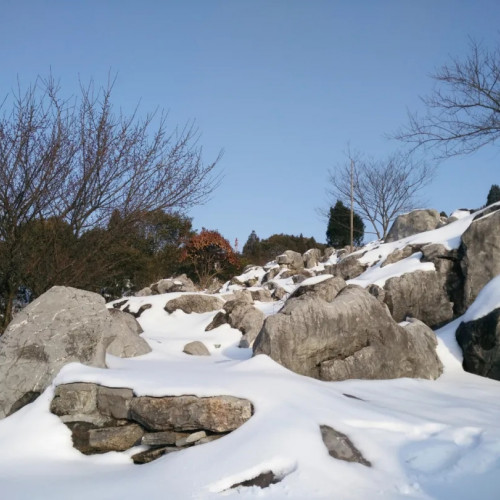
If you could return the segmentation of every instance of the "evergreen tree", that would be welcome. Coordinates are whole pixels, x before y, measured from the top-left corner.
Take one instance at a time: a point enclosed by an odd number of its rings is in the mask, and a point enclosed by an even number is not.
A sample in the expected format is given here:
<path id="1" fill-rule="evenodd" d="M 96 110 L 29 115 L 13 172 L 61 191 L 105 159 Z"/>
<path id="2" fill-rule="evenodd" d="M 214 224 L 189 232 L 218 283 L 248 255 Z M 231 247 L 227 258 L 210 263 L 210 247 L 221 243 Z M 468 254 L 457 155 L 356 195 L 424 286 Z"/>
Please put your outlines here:
<path id="1" fill-rule="evenodd" d="M 260 239 L 256 233 L 253 229 L 247 240 L 242 250 L 242 254 L 246 257 L 250 259 L 255 259 L 257 260 L 260 256 Z"/>
<path id="2" fill-rule="evenodd" d="M 500 201 L 500 188 L 497 184 L 493 184 L 490 189 L 489 193 L 488 193 L 486 205 L 489 205 L 496 202 Z"/>
<path id="3" fill-rule="evenodd" d="M 327 245 L 335 247 L 341 247 L 350 245 L 350 210 L 341 201 L 337 201 L 334 207 L 330 207 L 330 211 L 328 225 L 326 233 L 327 239 Z M 356 213 L 354 213 L 353 222 L 353 237 L 355 245 L 360 245 L 363 240 L 365 226 L 360 216 Z"/>

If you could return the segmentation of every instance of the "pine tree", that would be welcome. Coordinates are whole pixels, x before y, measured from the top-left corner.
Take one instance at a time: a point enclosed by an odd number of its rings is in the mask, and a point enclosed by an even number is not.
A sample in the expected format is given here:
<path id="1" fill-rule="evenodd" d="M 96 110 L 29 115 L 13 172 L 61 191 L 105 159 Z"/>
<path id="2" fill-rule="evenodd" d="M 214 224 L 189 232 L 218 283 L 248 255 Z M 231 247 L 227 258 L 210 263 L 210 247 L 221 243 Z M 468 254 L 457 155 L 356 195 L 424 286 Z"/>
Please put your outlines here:
<path id="1" fill-rule="evenodd" d="M 341 247 L 350 245 L 350 211 L 341 201 L 337 201 L 334 207 L 330 207 L 330 212 L 327 230 L 326 232 L 327 240 L 327 245 L 335 247 Z M 353 234 L 354 244 L 359 245 L 362 243 L 364 235 L 365 226 L 360 216 L 356 213 L 354 213 L 353 222 L 354 229 Z"/>
<path id="2" fill-rule="evenodd" d="M 500 201 L 500 188 L 498 185 L 494 184 L 491 187 L 487 197 L 487 201 L 486 204 L 487 206 L 497 202 Z"/>
<path id="3" fill-rule="evenodd" d="M 254 229 L 252 231 L 243 247 L 242 252 L 243 255 L 248 258 L 258 258 L 260 254 L 260 239 L 256 233 Z"/>

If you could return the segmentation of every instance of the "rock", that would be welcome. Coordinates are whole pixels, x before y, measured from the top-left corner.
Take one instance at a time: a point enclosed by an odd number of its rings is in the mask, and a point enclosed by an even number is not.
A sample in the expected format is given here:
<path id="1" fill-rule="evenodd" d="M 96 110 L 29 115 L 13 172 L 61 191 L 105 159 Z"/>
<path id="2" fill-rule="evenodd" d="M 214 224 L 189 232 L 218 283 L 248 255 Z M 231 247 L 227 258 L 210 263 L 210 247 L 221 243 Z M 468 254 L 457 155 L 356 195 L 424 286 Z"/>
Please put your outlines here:
<path id="1" fill-rule="evenodd" d="M 89 431 L 97 427 L 93 424 L 88 422 L 83 422 L 75 421 L 77 422 L 66 423 L 67 427 L 71 430 L 73 447 L 79 451 L 84 454 L 90 454 L 95 453 L 95 450 L 90 446 L 89 441 Z"/>
<path id="2" fill-rule="evenodd" d="M 333 265 L 332 274 L 335 276 L 340 277 L 346 281 L 355 278 L 359 276 L 369 267 L 365 264 L 360 263 L 358 259 L 359 255 L 350 255 L 340 260 L 334 267 Z"/>
<path id="3" fill-rule="evenodd" d="M 147 342 L 139 335 L 143 330 L 133 315 L 129 314 L 118 309 L 108 309 L 116 326 L 123 334 L 115 337 L 108 347 L 106 352 L 115 356 L 124 358 L 142 355 L 151 352 L 151 348 Z"/>
<path id="4" fill-rule="evenodd" d="M 366 289 L 368 292 L 383 304 L 385 304 L 385 290 L 379 286 L 375 284 L 370 284 Z"/>
<path id="5" fill-rule="evenodd" d="M 404 321 L 408 316 L 417 318 L 434 329 L 453 319 L 454 315 L 453 303 L 448 294 L 446 284 L 446 274 L 441 274 L 436 271 L 417 271 L 388 279 L 384 286 L 385 295 L 384 300 L 396 322 Z"/>
<path id="6" fill-rule="evenodd" d="M 213 435 L 209 435 L 195 442 L 195 445 L 199 445 L 208 443 L 219 439 L 223 437 L 226 434 L 211 434 Z"/>
<path id="7" fill-rule="evenodd" d="M 198 441 L 207 437 L 206 432 L 204 431 L 199 431 L 195 432 L 179 438 L 175 443 L 176 447 L 183 447 L 191 444 L 195 444 Z"/>
<path id="8" fill-rule="evenodd" d="M 130 402 L 134 396 L 133 391 L 128 388 L 114 388 L 102 386 L 97 386 L 97 391 L 96 400 L 97 404 L 97 408 L 100 414 L 115 419 L 127 419 L 129 406 Z M 62 388 L 68 386 L 59 386 L 58 388 L 59 392 Z"/>
<path id="9" fill-rule="evenodd" d="M 408 245 L 401 249 L 397 249 L 387 256 L 386 260 L 381 264 L 381 268 L 386 266 L 400 261 L 404 259 L 409 257 L 415 253 L 421 250 L 422 245 Z"/>
<path id="10" fill-rule="evenodd" d="M 353 444 L 347 436 L 326 425 L 321 425 L 320 428 L 323 441 L 330 455 L 334 458 L 350 462 L 355 462 L 366 466 L 371 467 L 371 463 L 363 457 L 361 453 Z"/>
<path id="11" fill-rule="evenodd" d="M 131 457 L 135 465 L 136 464 L 145 464 L 157 459 L 166 454 L 174 452 L 180 451 L 179 448 L 173 447 L 164 447 L 160 448 L 156 448 L 148 450 L 135 454 Z"/>
<path id="12" fill-rule="evenodd" d="M 272 471 L 266 471 L 251 479 L 232 485 L 229 489 L 233 489 L 241 487 L 251 487 L 256 486 L 262 488 L 266 488 L 273 484 L 280 482 L 282 478 L 280 478 Z"/>
<path id="13" fill-rule="evenodd" d="M 254 344 L 254 354 L 266 354 L 287 368 L 300 374 L 331 381 L 353 378 L 366 379 L 386 379 L 404 377 L 437 378 L 443 369 L 435 351 L 436 339 L 430 340 L 428 335 L 416 334 L 400 326 L 393 320 L 385 307 L 364 289 L 352 285 L 344 288 L 330 304 L 319 298 L 305 296 L 289 299 L 280 312 L 267 318 L 261 331 Z"/>
<path id="14" fill-rule="evenodd" d="M 232 300 L 237 300 L 247 302 L 248 304 L 252 304 L 254 299 L 253 300 L 253 295 L 251 291 L 249 290 L 235 290 L 234 292 L 234 296 Z M 230 300 L 226 300 L 227 303 Z"/>
<path id="15" fill-rule="evenodd" d="M 269 269 L 264 276 L 261 283 L 265 283 L 270 281 L 273 279 L 280 273 L 281 269 L 279 265 L 276 265 Z"/>
<path id="16" fill-rule="evenodd" d="M 137 311 L 133 312 L 130 309 L 130 304 L 127 304 L 122 310 L 122 311 L 131 315 L 135 318 L 139 318 L 143 313 L 144 312 L 152 307 L 152 304 L 145 304 L 141 305 Z"/>
<path id="17" fill-rule="evenodd" d="M 152 289 L 150 287 L 146 287 L 142 289 L 135 293 L 135 296 L 138 297 L 151 296 L 153 293 Z"/>
<path id="18" fill-rule="evenodd" d="M 233 328 L 240 330 L 243 336 L 240 342 L 240 347 L 249 347 L 253 342 L 259 333 L 265 318 L 264 313 L 245 300 L 235 299 L 224 304 L 224 311 L 217 314 L 205 330 L 210 331 L 224 324 L 228 324 Z"/>
<path id="19" fill-rule="evenodd" d="M 460 312 L 464 312 L 473 303 L 480 291 L 491 279 L 500 274 L 500 232 L 498 229 L 500 226 L 500 211 L 496 211 L 483 217 L 481 212 L 477 215 L 481 217 L 473 221 L 466 231 L 462 235 L 462 243 L 458 253 L 462 256 L 461 265 L 464 277 L 464 304 Z"/>
<path id="20" fill-rule="evenodd" d="M 422 210 L 417 210 L 404 214 L 398 216 L 394 222 L 385 239 L 386 243 L 395 241 L 419 233 L 436 229 L 441 222 L 441 218 L 438 211 L 431 209 L 426 209 Z"/>
<path id="21" fill-rule="evenodd" d="M 325 262 L 336 253 L 336 252 L 335 248 L 331 247 L 327 247 L 324 251 L 323 256 L 323 260 L 321 261 Z"/>
<path id="22" fill-rule="evenodd" d="M 293 269 L 298 270 L 302 269 L 304 267 L 303 258 L 301 254 L 297 252 L 291 250 L 287 250 L 276 258 L 277 263 L 281 265 L 285 265 Z"/>
<path id="23" fill-rule="evenodd" d="M 257 290 L 252 290 L 250 291 L 252 300 L 254 301 L 267 302 L 271 302 L 273 299 L 269 290 L 263 289 L 259 289 Z"/>
<path id="24" fill-rule="evenodd" d="M 90 383 L 73 383 L 57 386 L 50 407 L 50 411 L 54 414 L 59 416 L 68 415 L 89 415 L 97 411 L 97 385 Z"/>
<path id="25" fill-rule="evenodd" d="M 253 411 L 251 403 L 247 400 L 237 398 L 229 396 L 220 396 L 200 398 L 193 396 L 170 396 L 157 398 L 145 396 L 132 399 L 130 407 L 129 418 L 139 423 L 148 430 L 159 431 L 171 430 L 178 431 L 198 430 L 202 429 L 214 432 L 226 432 L 231 431 L 239 427 L 251 417 Z"/>
<path id="26" fill-rule="evenodd" d="M 190 355 L 199 356 L 210 356 L 210 353 L 206 346 L 202 342 L 198 341 L 194 341 L 189 343 L 184 346 L 183 352 Z"/>
<path id="27" fill-rule="evenodd" d="M 117 427 L 109 427 L 98 429 L 89 429 L 89 447 L 95 452 L 124 451 L 140 443 L 144 431 L 138 424 L 131 424 Z"/>
<path id="28" fill-rule="evenodd" d="M 224 301 L 220 298 L 208 295 L 198 294 L 181 295 L 173 300 L 168 301 L 164 309 L 169 313 L 173 313 L 175 310 L 179 309 L 188 314 L 193 313 L 204 313 L 217 310 L 222 309 L 224 305 Z"/>
<path id="29" fill-rule="evenodd" d="M 161 432 L 147 433 L 143 435 L 141 442 L 142 445 L 153 446 L 161 446 L 174 445 L 177 441 L 190 435 L 189 433 L 185 433 L 170 431 L 163 431 Z"/>
<path id="30" fill-rule="evenodd" d="M 321 261 L 322 253 L 320 249 L 314 248 L 315 249 L 310 249 L 303 254 L 303 259 L 305 269 L 309 269 L 317 266 Z"/>
<path id="31" fill-rule="evenodd" d="M 128 345 L 132 335 L 138 340 L 138 345 L 144 346 L 145 341 L 129 330 L 126 325 L 120 321 L 116 321 L 105 305 L 104 299 L 98 294 L 67 287 L 53 287 L 17 314 L 0 339 L 0 419 L 8 414 L 14 404 L 22 399 L 26 393 L 42 393 L 62 367 L 69 362 L 77 362 L 98 367 L 105 367 L 105 356 L 107 347 L 119 337 L 126 339 L 123 344 Z"/>
<path id="32" fill-rule="evenodd" d="M 297 298 L 303 296 L 313 296 L 321 299 L 327 302 L 332 302 L 338 294 L 347 284 L 341 277 L 330 277 L 320 282 L 309 284 L 303 284 L 296 289 L 290 296 L 289 298 Z"/>
<path id="33" fill-rule="evenodd" d="M 184 274 L 173 278 L 163 279 L 152 285 L 150 287 L 154 295 L 155 294 L 159 294 L 179 292 L 196 292 L 197 289 L 193 282 Z"/>
<path id="34" fill-rule="evenodd" d="M 500 380 L 500 308 L 497 308 L 481 318 L 467 322 L 462 322 L 459 326 L 456 332 L 456 338 L 463 352 L 463 368 L 468 372 L 498 380 Z"/>

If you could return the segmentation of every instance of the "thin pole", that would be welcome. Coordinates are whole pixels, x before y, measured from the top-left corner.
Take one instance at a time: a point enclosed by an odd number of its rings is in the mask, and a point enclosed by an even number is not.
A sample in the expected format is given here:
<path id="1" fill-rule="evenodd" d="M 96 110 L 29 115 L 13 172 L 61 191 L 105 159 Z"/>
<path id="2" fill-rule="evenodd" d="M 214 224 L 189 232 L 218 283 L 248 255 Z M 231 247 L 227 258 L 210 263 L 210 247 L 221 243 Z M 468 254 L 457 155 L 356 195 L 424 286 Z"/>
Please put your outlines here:
<path id="1" fill-rule="evenodd" d="M 354 223 L 354 219 L 353 214 L 354 216 L 353 203 L 353 177 L 354 163 L 352 159 L 351 160 L 351 169 L 350 173 L 351 189 L 351 198 L 350 219 L 350 249 L 351 253 L 353 252 L 354 248 L 353 241 Z"/>

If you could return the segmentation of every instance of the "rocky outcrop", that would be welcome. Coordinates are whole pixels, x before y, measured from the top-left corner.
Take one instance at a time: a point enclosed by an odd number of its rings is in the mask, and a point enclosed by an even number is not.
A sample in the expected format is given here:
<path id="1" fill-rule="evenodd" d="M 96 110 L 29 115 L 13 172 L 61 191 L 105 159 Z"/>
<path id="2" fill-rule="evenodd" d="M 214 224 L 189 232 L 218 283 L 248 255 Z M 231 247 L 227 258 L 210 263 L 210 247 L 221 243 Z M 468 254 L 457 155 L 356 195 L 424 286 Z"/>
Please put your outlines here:
<path id="1" fill-rule="evenodd" d="M 464 277 L 464 303 L 461 311 L 462 313 L 473 303 L 480 291 L 491 279 L 500 274 L 500 210 L 496 210 L 491 213 L 479 213 L 477 217 L 462 235 L 462 242 L 459 252 L 462 257 L 461 265 Z M 495 205 L 491 208 L 500 208 L 500 207 Z"/>
<path id="2" fill-rule="evenodd" d="M 219 312 L 205 330 L 209 331 L 224 324 L 228 324 L 233 328 L 240 330 L 243 335 L 239 345 L 241 347 L 250 347 L 259 333 L 264 322 L 264 314 L 245 298 L 235 299 L 224 304 L 224 311 Z"/>
<path id="3" fill-rule="evenodd" d="M 71 429 L 74 447 L 86 454 L 103 453 L 109 451 L 123 451 L 140 444 L 151 448 L 132 457 L 135 463 L 147 463 L 167 453 L 181 450 L 189 446 L 206 443 L 219 438 L 237 428 L 247 421 L 253 414 L 253 408 L 248 400 L 227 396 L 218 396 L 199 398 L 194 396 L 136 397 L 130 388 L 111 388 L 89 383 L 74 383 L 57 386 L 50 409 Z"/>
<path id="4" fill-rule="evenodd" d="M 332 268 L 332 273 L 336 276 L 341 278 L 347 280 L 353 279 L 359 276 L 366 270 L 368 266 L 366 264 L 362 264 L 359 260 L 360 255 L 348 255 L 341 260 L 335 265 Z"/>
<path id="5" fill-rule="evenodd" d="M 224 301 L 217 297 L 209 295 L 197 294 L 190 294 L 186 295 L 183 295 L 169 301 L 167 303 L 164 309 L 170 314 L 179 309 L 187 314 L 194 313 L 204 313 L 219 310 L 224 306 Z"/>
<path id="6" fill-rule="evenodd" d="M 491 378 L 496 380 L 500 380 L 500 308 L 497 308 L 481 318 L 467 322 L 462 322 L 459 326 L 456 332 L 456 338 L 463 352 L 463 368 L 467 371 L 479 375 Z"/>
<path id="7" fill-rule="evenodd" d="M 299 253 L 291 250 L 287 250 L 276 258 L 277 263 L 281 265 L 285 265 L 292 269 L 297 270 L 301 270 L 304 266 L 303 256 Z"/>
<path id="8" fill-rule="evenodd" d="M 402 377 L 437 378 L 443 369 L 435 351 L 437 343 L 433 332 L 422 324 L 419 332 L 403 328 L 394 321 L 385 307 L 365 290 L 356 286 L 346 286 L 330 304 L 317 297 L 304 296 L 290 299 L 279 313 L 267 318 L 261 331 L 254 344 L 254 354 L 266 354 L 279 363 L 297 373 L 325 380 L 343 380 L 351 378 L 370 379 L 386 379 Z"/>
<path id="9" fill-rule="evenodd" d="M 308 269 L 316 267 L 321 261 L 322 255 L 322 251 L 316 248 L 312 248 L 314 249 L 310 249 L 303 254 L 304 268 Z"/>
<path id="10" fill-rule="evenodd" d="M 426 209 L 422 210 L 415 210 L 406 214 L 403 214 L 397 217 L 385 239 L 385 243 L 396 241 L 418 233 L 436 229 L 441 224 L 441 218 L 438 211 L 431 209 Z"/>
<path id="11" fill-rule="evenodd" d="M 148 344 L 136 333 L 139 331 L 134 319 L 119 311 L 111 313 L 106 307 L 103 298 L 98 294 L 67 287 L 54 287 L 30 304 L 16 316 L 0 339 L 0 418 L 21 407 L 23 402 L 31 400 L 45 389 L 64 365 L 71 362 L 78 362 L 92 366 L 105 367 L 105 356 L 110 346 L 113 354 L 124 357 L 139 355 L 150 351 Z M 26 398 L 27 393 L 32 395 Z"/>

